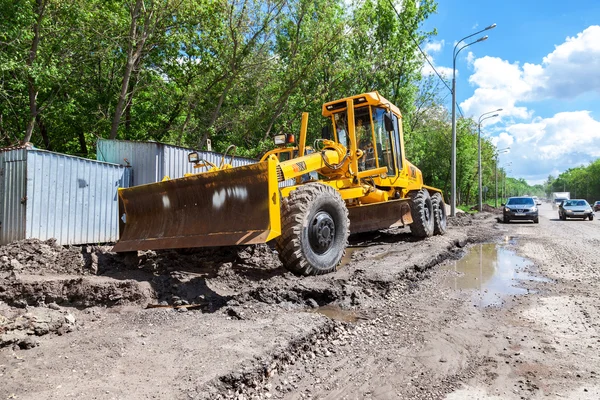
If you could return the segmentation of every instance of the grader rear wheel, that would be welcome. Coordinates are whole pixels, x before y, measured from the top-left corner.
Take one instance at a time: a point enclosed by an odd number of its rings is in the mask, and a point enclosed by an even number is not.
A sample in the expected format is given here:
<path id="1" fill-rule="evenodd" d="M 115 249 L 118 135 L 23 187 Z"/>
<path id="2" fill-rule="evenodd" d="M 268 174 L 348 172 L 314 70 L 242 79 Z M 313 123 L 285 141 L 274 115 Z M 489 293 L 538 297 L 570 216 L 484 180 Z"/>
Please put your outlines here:
<path id="1" fill-rule="evenodd" d="M 414 222 L 410 225 L 411 233 L 417 237 L 429 237 L 433 235 L 434 229 L 434 218 L 432 201 L 428 191 L 425 189 L 421 189 L 421 190 L 409 193 L 409 195 L 412 201 L 411 210 L 411 214 Z"/>
<path id="2" fill-rule="evenodd" d="M 447 220 L 446 207 L 441 194 L 439 193 L 434 193 L 431 197 L 434 219 L 434 235 L 444 235 L 447 231 Z"/>
<path id="3" fill-rule="evenodd" d="M 339 193 L 330 186 L 314 183 L 306 184 L 291 192 L 288 198 L 283 199 L 282 210 L 282 234 L 276 241 L 276 246 L 281 261 L 288 270 L 301 275 L 316 275 L 328 273 L 334 271 L 341 261 L 347 245 L 349 233 L 349 223 L 348 212 L 344 202 Z"/>

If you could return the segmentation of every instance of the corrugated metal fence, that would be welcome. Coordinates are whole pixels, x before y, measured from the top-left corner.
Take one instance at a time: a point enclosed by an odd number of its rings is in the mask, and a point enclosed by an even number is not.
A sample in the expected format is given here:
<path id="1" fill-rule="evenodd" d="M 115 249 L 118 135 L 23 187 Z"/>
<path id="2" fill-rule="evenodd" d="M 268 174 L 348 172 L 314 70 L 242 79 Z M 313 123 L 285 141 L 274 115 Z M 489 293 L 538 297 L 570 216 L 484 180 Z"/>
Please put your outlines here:
<path id="1" fill-rule="evenodd" d="M 0 151 L 0 198 L 2 202 L 0 209 L 0 244 L 6 244 L 16 240 L 35 238 L 42 240 L 56 238 L 58 245 L 113 242 L 118 239 L 118 208 L 117 187 L 129 187 L 129 169 L 122 166 L 30 148 Z"/>
<path id="2" fill-rule="evenodd" d="M 97 143 L 97 160 L 124 165 L 130 165 L 132 169 L 132 181 L 131 186 L 135 186 L 149 183 L 160 182 L 164 176 L 168 176 L 172 179 L 181 178 L 186 173 L 198 173 L 188 161 L 188 155 L 193 149 L 175 146 L 157 142 L 139 142 L 116 140 L 99 139 Z M 208 151 L 198 151 L 200 158 L 218 165 L 222 162 L 222 154 Z M 234 167 L 256 163 L 257 160 L 241 157 L 235 157 L 232 163 L 230 157 L 227 157 L 226 162 L 231 163 Z"/>

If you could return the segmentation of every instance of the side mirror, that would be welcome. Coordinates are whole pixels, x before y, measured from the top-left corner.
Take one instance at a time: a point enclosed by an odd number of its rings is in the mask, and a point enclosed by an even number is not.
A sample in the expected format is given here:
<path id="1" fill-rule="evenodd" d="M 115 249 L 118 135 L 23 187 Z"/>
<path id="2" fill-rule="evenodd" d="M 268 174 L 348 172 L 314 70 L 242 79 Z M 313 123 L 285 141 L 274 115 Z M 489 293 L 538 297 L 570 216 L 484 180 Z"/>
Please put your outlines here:
<path id="1" fill-rule="evenodd" d="M 501 206 L 504 207 L 505 205 L 505 203 L 501 203 Z"/>
<path id="2" fill-rule="evenodd" d="M 384 120 L 385 130 L 388 132 L 394 131 L 393 118 L 392 120 L 391 112 L 389 112 L 384 114 Z"/>
<path id="3" fill-rule="evenodd" d="M 327 125 L 322 128 L 322 139 L 326 139 L 331 140 L 331 130 L 329 125 Z"/>

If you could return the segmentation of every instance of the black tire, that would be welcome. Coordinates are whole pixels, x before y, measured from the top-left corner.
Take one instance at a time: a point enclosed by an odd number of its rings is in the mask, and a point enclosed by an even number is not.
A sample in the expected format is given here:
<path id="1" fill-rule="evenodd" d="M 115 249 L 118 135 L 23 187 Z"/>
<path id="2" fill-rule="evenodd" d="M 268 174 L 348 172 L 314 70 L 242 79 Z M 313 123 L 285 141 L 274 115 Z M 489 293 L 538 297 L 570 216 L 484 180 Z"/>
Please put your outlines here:
<path id="1" fill-rule="evenodd" d="M 276 239 L 276 247 L 280 259 L 286 268 L 292 272 L 303 275 L 316 275 L 328 273 L 334 271 L 341 261 L 348 243 L 349 225 L 348 211 L 340 194 L 330 186 L 316 183 L 306 184 L 291 192 L 289 196 L 282 201 L 282 235 Z"/>
<path id="2" fill-rule="evenodd" d="M 537 217 L 533 219 L 533 222 L 536 224 L 540 223 L 539 222 L 539 218 Z"/>
<path id="3" fill-rule="evenodd" d="M 589 217 L 589 219 L 591 222 L 594 218 L 594 216 L 592 213 Z"/>
<path id="4" fill-rule="evenodd" d="M 505 223 L 509 223 L 510 221 L 510 219 L 506 216 L 503 217 L 503 222 Z"/>
<path id="5" fill-rule="evenodd" d="M 441 193 L 434 193 L 431 197 L 434 219 L 434 235 L 444 235 L 447 231 L 447 217 L 445 204 L 442 197 Z"/>
<path id="6" fill-rule="evenodd" d="M 425 189 L 421 189 L 421 190 L 409 193 L 412 202 L 411 207 L 411 213 L 413 222 L 410 226 L 411 233 L 417 237 L 429 237 L 433 235 L 434 229 L 434 218 L 432 201 L 428 191 Z"/>

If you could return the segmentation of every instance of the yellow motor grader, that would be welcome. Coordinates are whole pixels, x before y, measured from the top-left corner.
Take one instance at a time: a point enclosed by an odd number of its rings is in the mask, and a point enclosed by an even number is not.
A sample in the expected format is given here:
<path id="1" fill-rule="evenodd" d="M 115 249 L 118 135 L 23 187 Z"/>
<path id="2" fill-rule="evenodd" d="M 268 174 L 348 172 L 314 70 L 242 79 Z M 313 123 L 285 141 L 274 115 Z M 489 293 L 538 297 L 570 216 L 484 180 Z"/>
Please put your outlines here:
<path id="1" fill-rule="evenodd" d="M 178 248 L 258 244 L 274 240 L 279 257 L 286 268 L 298 274 L 315 275 L 334 271 L 341 262 L 347 245 L 349 234 L 409 225 L 413 236 L 424 237 L 446 233 L 446 210 L 441 191 L 423 184 L 421 171 L 405 159 L 401 114 L 399 109 L 375 91 L 330 102 L 323 105 L 322 113 L 327 123 L 312 147 L 306 146 L 308 115 L 303 113 L 298 143 L 291 146 L 285 136 L 274 138 L 278 147 L 266 153 L 258 163 L 234 168 L 223 161 L 219 166 L 211 164 L 208 171 L 151 184 L 119 189 L 121 235 L 113 250 L 117 252 Z M 193 152 L 189 158 L 199 166 L 208 166 Z"/>

